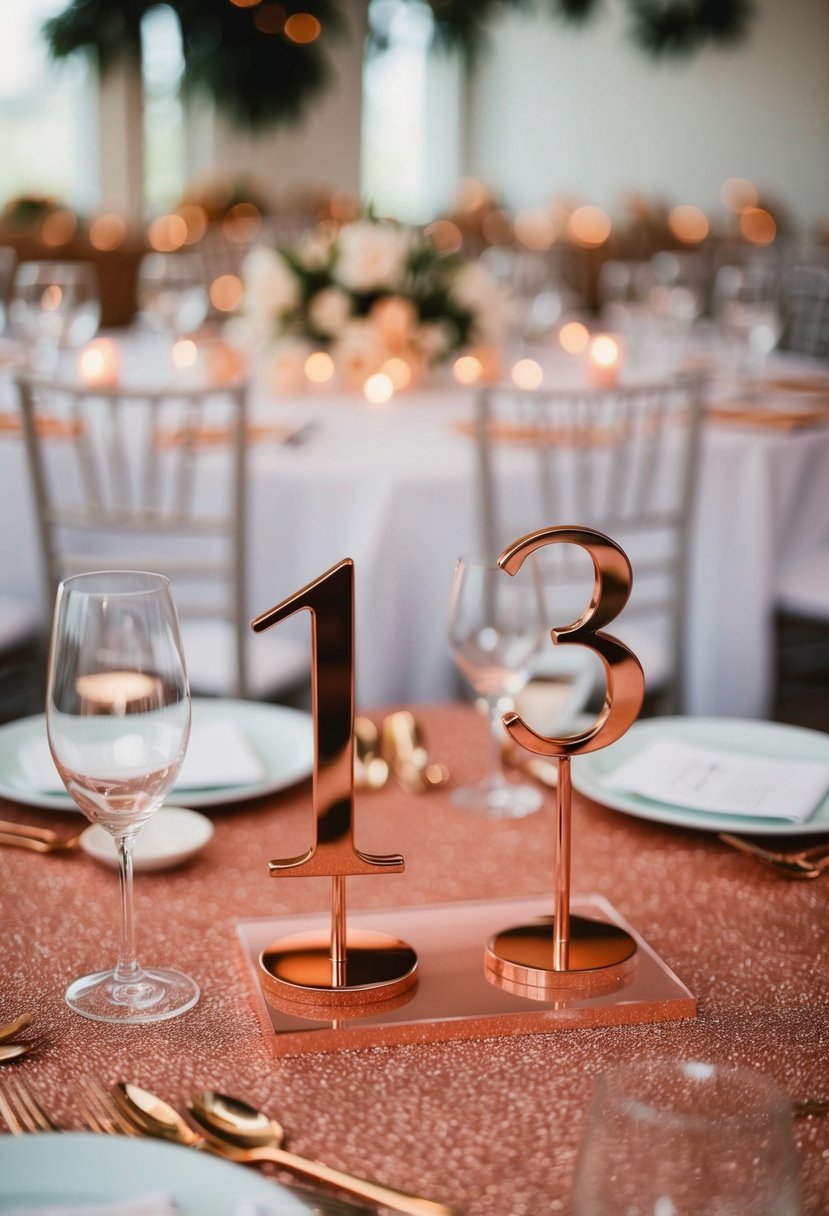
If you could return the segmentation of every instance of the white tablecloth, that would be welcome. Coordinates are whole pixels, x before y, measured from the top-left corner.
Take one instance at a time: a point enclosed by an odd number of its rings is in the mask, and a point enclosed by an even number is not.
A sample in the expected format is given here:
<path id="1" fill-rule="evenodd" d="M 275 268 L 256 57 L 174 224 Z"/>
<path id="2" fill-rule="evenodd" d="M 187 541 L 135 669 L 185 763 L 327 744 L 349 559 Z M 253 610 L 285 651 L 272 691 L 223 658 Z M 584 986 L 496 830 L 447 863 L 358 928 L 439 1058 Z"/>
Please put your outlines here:
<path id="1" fill-rule="evenodd" d="M 356 397 L 312 395 L 282 405 L 258 398 L 253 413 L 276 421 L 313 418 L 318 426 L 301 447 L 262 441 L 251 445 L 249 461 L 249 614 L 264 611 L 347 555 L 356 564 L 357 696 L 359 706 L 448 699 L 459 688 L 445 641 L 446 610 L 455 559 L 478 543 L 474 442 L 452 424 L 473 414 L 473 397 L 465 391 L 446 386 L 399 396 L 386 406 L 372 407 Z M 783 561 L 829 540 L 829 426 L 788 432 L 711 422 L 704 427 L 700 476 L 692 526 L 690 597 L 686 631 L 687 677 L 686 712 L 763 717 L 769 712 L 773 670 L 771 620 L 775 583 Z M 0 434 L 0 497 L 3 523 L 0 538 L 0 591 L 26 595 L 41 603 L 35 522 L 21 438 Z"/>

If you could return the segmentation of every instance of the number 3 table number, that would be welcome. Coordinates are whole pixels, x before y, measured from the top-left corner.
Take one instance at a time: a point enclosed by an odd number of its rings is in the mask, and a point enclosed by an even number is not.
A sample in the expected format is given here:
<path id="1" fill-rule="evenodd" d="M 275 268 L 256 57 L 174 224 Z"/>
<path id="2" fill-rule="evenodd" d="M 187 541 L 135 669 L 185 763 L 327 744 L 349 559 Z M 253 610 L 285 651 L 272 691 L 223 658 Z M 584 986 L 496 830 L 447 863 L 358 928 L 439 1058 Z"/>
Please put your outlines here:
<path id="1" fill-rule="evenodd" d="M 416 981 L 417 957 L 410 945 L 386 934 L 367 930 L 348 932 L 346 921 L 346 876 L 385 874 L 403 871 L 404 861 L 400 855 L 369 855 L 356 848 L 353 838 L 354 802 L 353 746 L 354 718 L 354 565 L 346 558 L 311 583 L 252 622 L 252 628 L 259 633 L 305 609 L 310 613 L 312 626 L 312 699 L 315 747 L 313 778 L 314 835 L 310 847 L 299 856 L 269 862 L 272 876 L 330 876 L 332 880 L 330 934 L 298 934 L 274 941 L 262 953 L 258 962 L 265 991 L 277 999 L 314 1008 L 307 1016 L 319 1016 L 319 1008 L 363 1007 L 402 996 Z"/>
<path id="2" fill-rule="evenodd" d="M 488 942 L 485 954 L 486 975 L 493 983 L 545 1000 L 559 992 L 590 995 L 618 987 L 635 970 L 637 945 L 633 937 L 617 925 L 570 915 L 571 790 L 570 757 L 598 750 L 617 740 L 636 720 L 644 695 L 644 675 L 637 657 L 617 639 L 601 631 L 602 627 L 617 617 L 629 598 L 633 578 L 628 557 L 614 540 L 592 529 L 562 526 L 543 529 L 519 539 L 501 554 L 497 563 L 509 576 L 517 573 L 526 558 L 545 546 L 566 543 L 582 547 L 592 559 L 595 574 L 593 594 L 589 606 L 579 618 L 567 626 L 551 629 L 552 642 L 557 645 L 578 645 L 591 649 L 604 664 L 607 696 L 595 722 L 583 732 L 564 738 L 546 738 L 534 732 L 516 712 L 503 716 L 504 727 L 523 748 L 558 760 L 555 827 L 554 915 L 498 932 Z"/>

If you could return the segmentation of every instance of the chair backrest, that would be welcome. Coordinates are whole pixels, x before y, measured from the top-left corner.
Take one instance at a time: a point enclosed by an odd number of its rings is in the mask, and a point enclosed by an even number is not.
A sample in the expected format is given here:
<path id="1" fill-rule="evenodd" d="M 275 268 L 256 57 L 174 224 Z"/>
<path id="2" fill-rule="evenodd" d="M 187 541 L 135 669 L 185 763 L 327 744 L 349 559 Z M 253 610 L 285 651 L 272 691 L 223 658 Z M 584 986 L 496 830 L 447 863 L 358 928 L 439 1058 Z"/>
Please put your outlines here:
<path id="1" fill-rule="evenodd" d="M 782 344 L 787 350 L 820 358 L 829 357 L 829 264 L 794 265 L 784 272 L 781 281 L 781 296 L 785 317 L 785 328 Z"/>
<path id="2" fill-rule="evenodd" d="M 480 392 L 477 419 L 481 539 L 484 550 L 494 558 L 507 543 L 538 528 L 557 525 L 589 526 L 612 536 L 627 551 L 634 569 L 634 590 L 623 619 L 660 617 L 667 624 L 673 680 L 666 702 L 673 708 L 678 702 L 681 679 L 681 617 L 685 596 L 688 530 L 699 445 L 701 384 L 698 376 L 680 376 L 668 382 L 599 389 L 525 391 L 503 387 L 487 387 Z M 544 551 L 542 567 L 552 625 L 565 625 L 586 609 L 592 588 L 593 569 L 585 553 L 571 546 L 552 546 Z"/>
<path id="3" fill-rule="evenodd" d="M 234 625 L 236 696 L 246 696 L 245 641 L 245 386 L 128 390 L 54 381 L 26 374 L 18 378 L 26 448 L 37 511 L 47 612 L 62 578 L 87 570 L 118 567 L 156 570 L 172 579 L 179 616 L 228 620 Z"/>

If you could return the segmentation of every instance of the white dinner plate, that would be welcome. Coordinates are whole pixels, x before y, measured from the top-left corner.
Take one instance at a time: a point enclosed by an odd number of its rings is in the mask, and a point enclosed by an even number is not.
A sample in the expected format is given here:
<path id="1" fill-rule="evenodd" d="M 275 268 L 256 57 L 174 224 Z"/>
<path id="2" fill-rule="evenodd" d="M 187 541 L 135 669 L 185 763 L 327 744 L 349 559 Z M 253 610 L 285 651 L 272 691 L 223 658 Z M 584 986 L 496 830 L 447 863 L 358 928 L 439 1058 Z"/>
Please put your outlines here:
<path id="1" fill-rule="evenodd" d="M 191 808 L 203 808 L 248 800 L 289 787 L 310 775 L 313 767 L 313 729 L 311 715 L 289 707 L 259 702 L 206 698 L 192 698 L 193 722 L 232 721 L 243 734 L 261 761 L 264 770 L 261 780 L 248 784 L 188 790 L 174 785 L 170 800 Z M 66 792 L 47 792 L 33 788 L 19 759 L 20 748 L 34 738 L 46 738 L 45 714 L 9 722 L 0 727 L 0 795 L 24 804 L 52 810 L 77 810 L 76 805 Z"/>
<path id="2" fill-rule="evenodd" d="M 293 1216 L 314 1211 L 313 1206 L 296 1193 L 241 1166 L 184 1147 L 157 1141 L 77 1133 L 0 1137 L 0 1213 L 39 1206 L 113 1202 L 155 1193 L 169 1196 L 182 1216 L 231 1216 L 245 1204 L 265 1216 Z"/>
<path id="3" fill-rule="evenodd" d="M 803 835 L 829 831 L 829 793 L 821 802 L 807 821 L 799 824 L 784 820 L 701 811 L 654 801 L 624 791 L 607 789 L 603 780 L 657 738 L 666 737 L 730 752 L 781 760 L 829 761 L 829 734 L 798 727 L 755 720 L 701 717 L 664 717 L 637 721 L 618 742 L 602 750 L 574 759 L 572 765 L 572 785 L 581 793 L 599 803 L 641 818 L 673 825 L 720 832 L 738 832 L 761 835 Z"/>
<path id="4" fill-rule="evenodd" d="M 156 871 L 177 866 L 196 855 L 212 838 L 214 831 L 213 823 L 205 815 L 190 809 L 165 805 L 143 824 L 135 839 L 133 847 L 133 866 L 135 871 Z M 100 824 L 91 824 L 81 835 L 80 846 L 88 855 L 103 864 L 114 868 L 118 868 L 118 851 L 113 837 Z"/>

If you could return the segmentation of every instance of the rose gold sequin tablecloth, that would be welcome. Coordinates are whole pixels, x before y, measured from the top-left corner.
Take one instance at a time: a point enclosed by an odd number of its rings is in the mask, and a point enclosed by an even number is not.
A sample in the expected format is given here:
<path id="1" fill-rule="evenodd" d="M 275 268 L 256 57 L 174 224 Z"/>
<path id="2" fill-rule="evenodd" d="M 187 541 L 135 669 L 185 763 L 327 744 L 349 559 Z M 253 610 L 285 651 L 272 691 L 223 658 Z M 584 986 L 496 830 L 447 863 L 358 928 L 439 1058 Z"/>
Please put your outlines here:
<path id="1" fill-rule="evenodd" d="M 148 1027 L 114 1028 L 81 1019 L 64 1006 L 62 992 L 71 978 L 114 962 L 117 939 L 117 877 L 82 854 L 43 856 L 8 848 L 1 851 L 0 1023 L 29 1008 L 36 1011 L 35 1030 L 49 1037 L 40 1053 L 3 1069 L 33 1084 L 60 1122 L 80 1127 L 71 1085 L 85 1073 L 107 1081 L 131 1078 L 178 1104 L 197 1088 L 210 1087 L 243 1097 L 279 1115 L 292 1148 L 340 1167 L 458 1205 L 469 1216 L 528 1216 L 569 1211 L 572 1170 L 594 1076 L 610 1063 L 645 1056 L 694 1057 L 757 1067 L 775 1077 L 792 1097 L 829 1093 L 829 876 L 815 882 L 788 882 L 705 834 L 639 821 L 577 798 L 574 810 L 573 889 L 601 893 L 639 930 L 699 999 L 697 1020 L 275 1058 L 266 1046 L 235 930 L 237 920 L 325 909 L 329 880 L 270 879 L 267 859 L 296 852 L 308 838 L 310 784 L 275 797 L 214 811 L 215 835 L 205 851 L 182 869 L 136 877 L 140 957 L 147 963 L 178 965 L 198 979 L 204 995 L 195 1009 L 179 1019 Z M 350 907 L 363 908 L 545 894 L 552 882 L 552 806 L 520 822 L 478 822 L 451 809 L 445 790 L 414 798 L 391 785 L 358 799 L 357 842 L 363 849 L 404 853 L 408 867 L 403 875 L 349 880 Z M 432 758 L 449 764 L 454 784 L 478 777 L 487 762 L 485 726 L 467 706 L 418 709 Z M 829 1117 L 798 1120 L 806 1216 L 829 1212 Z M 78 819 L 0 802 L 0 816 L 69 829 Z"/>

